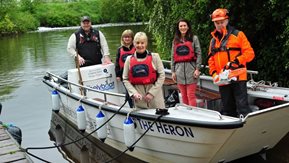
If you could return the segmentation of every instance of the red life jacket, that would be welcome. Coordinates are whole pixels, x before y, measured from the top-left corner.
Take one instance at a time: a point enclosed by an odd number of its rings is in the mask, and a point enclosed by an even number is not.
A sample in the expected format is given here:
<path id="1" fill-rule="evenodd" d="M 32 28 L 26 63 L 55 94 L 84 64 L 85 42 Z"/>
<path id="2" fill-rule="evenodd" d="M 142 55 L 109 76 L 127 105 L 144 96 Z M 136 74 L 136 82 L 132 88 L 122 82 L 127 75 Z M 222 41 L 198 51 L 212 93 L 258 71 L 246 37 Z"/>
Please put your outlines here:
<path id="1" fill-rule="evenodd" d="M 135 50 L 135 47 L 134 47 L 129 51 L 124 51 L 124 49 L 122 48 L 120 48 L 120 54 L 119 61 L 119 65 L 121 69 L 124 67 L 124 63 L 125 63 L 127 57 L 133 54 L 134 54 Z"/>
<path id="2" fill-rule="evenodd" d="M 174 53 L 173 58 L 174 56 L 174 61 L 175 63 L 182 62 L 187 62 L 196 61 L 196 57 L 194 53 L 194 50 L 192 46 L 192 42 L 190 41 L 186 41 L 182 43 L 183 42 L 181 42 L 174 45 Z"/>
<path id="3" fill-rule="evenodd" d="M 157 79 L 157 73 L 155 69 L 153 68 L 152 59 L 152 55 L 149 53 L 144 61 L 137 61 L 136 57 L 135 56 L 131 56 L 130 60 L 129 79 L 130 83 L 134 85 L 141 85 L 154 84 Z"/>

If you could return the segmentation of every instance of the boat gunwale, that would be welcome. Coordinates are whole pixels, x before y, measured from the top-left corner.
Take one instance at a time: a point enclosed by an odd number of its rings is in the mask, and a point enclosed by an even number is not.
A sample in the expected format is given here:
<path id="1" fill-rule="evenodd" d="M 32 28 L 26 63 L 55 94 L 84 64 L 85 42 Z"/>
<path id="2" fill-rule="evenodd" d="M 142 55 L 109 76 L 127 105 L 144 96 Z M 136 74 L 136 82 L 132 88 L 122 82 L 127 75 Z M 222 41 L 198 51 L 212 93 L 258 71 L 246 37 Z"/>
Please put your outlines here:
<path id="1" fill-rule="evenodd" d="M 200 127 L 214 129 L 234 129 L 243 127 L 243 126 L 245 122 L 241 119 L 237 120 L 233 122 L 217 122 L 219 123 L 191 120 L 183 120 L 179 118 L 175 118 L 163 116 L 159 120 L 159 122 L 172 123 L 170 124 L 181 125 L 186 125 L 192 127 Z M 42 79 L 44 83 L 52 88 L 57 90 L 66 96 L 68 96 L 73 99 L 77 101 L 79 101 L 80 98 L 75 95 L 72 93 L 67 91 L 66 93 L 64 90 L 66 88 L 58 86 L 57 88 L 50 83 L 54 82 L 50 80 Z M 99 107 L 101 105 L 102 109 L 103 110 L 113 113 L 115 113 L 118 111 L 115 109 L 110 107 L 110 106 L 94 103 L 91 101 L 87 99 L 83 99 L 80 101 L 85 104 L 94 107 Z M 154 121 L 159 115 L 155 114 L 156 115 L 150 115 L 142 113 L 132 112 L 129 115 L 135 118 L 140 118 L 142 119 Z M 129 111 L 124 111 L 120 110 L 118 114 L 124 115 L 125 116 L 127 115 Z"/>

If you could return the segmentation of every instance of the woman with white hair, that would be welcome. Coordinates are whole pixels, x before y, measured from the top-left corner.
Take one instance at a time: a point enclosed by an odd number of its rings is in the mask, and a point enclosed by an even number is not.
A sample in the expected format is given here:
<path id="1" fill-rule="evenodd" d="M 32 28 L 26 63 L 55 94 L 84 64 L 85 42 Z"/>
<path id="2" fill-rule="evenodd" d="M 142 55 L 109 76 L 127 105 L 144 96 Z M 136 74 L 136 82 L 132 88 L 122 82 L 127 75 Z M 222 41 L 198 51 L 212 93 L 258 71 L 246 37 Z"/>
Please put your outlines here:
<path id="1" fill-rule="evenodd" d="M 135 36 L 133 41 L 136 51 L 133 55 L 128 57 L 125 62 L 124 67 L 123 76 L 123 80 L 124 84 L 127 89 L 130 96 L 134 99 L 136 108 L 147 109 L 151 109 L 156 108 L 156 114 L 161 114 L 165 115 L 168 114 L 167 109 L 165 109 L 164 99 L 163 97 L 162 86 L 164 82 L 165 78 L 164 68 L 162 62 L 158 53 L 152 53 L 147 50 L 148 40 L 147 35 L 143 32 L 138 32 Z"/>

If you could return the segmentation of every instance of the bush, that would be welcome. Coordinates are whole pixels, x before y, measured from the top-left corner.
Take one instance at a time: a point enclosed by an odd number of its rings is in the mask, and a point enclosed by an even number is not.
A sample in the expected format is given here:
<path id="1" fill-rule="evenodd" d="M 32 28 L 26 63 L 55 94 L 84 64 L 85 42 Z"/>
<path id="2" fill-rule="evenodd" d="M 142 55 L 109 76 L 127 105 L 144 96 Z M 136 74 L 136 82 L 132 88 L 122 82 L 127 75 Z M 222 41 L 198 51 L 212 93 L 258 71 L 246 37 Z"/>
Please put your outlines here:
<path id="1" fill-rule="evenodd" d="M 79 25 L 81 16 L 85 15 L 89 15 L 91 18 L 93 23 L 98 23 L 100 19 L 99 20 L 99 16 L 97 13 L 97 8 L 94 7 L 98 5 L 98 1 L 86 1 L 82 2 L 78 2 L 60 3 L 43 3 L 37 6 L 35 13 L 36 17 L 40 20 L 40 26 L 57 27 L 75 26 Z"/>
<path id="2" fill-rule="evenodd" d="M 278 81 L 281 86 L 289 87 L 289 59 L 288 55 L 289 49 L 289 11 L 286 7 L 289 5 L 288 1 L 274 0 L 238 1 L 224 0 L 226 1 L 214 1 L 214 4 L 209 0 L 201 0 L 185 1 L 173 0 L 169 1 L 163 0 L 150 0 L 147 4 L 148 8 L 152 14 L 150 18 L 150 29 L 154 36 L 157 44 L 158 52 L 165 56 L 162 58 L 170 58 L 171 43 L 174 32 L 173 30 L 174 24 L 179 18 L 186 18 L 191 21 L 193 32 L 200 37 L 199 38 L 203 53 L 203 61 L 206 57 L 210 40 L 210 33 L 214 28 L 209 16 L 216 8 L 227 8 L 230 12 L 230 23 L 238 29 L 244 31 L 248 38 L 255 52 L 255 59 L 249 65 L 249 69 L 257 70 L 259 72 L 257 80 L 265 80 L 274 82 Z"/>
<path id="3" fill-rule="evenodd" d="M 1 34 L 12 33 L 16 32 L 15 29 L 15 25 L 10 19 L 9 15 L 8 14 L 4 16 L 4 17 L 0 22 L 0 28 Z"/>
<path id="4" fill-rule="evenodd" d="M 18 12 L 13 14 L 13 21 L 15 25 L 15 30 L 19 32 L 25 32 L 35 30 L 39 27 L 39 22 L 34 16 L 29 13 L 25 12 Z"/>

